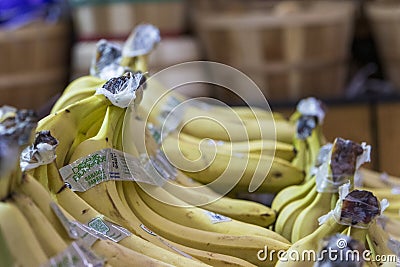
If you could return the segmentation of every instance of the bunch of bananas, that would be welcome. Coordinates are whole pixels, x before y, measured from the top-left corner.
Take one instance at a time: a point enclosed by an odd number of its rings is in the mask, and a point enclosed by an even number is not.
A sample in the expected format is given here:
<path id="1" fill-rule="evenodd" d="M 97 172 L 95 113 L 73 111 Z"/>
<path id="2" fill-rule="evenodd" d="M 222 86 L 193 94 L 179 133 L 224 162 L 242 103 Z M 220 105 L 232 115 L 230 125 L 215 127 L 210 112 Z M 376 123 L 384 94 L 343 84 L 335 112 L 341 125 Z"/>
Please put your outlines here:
<path id="1" fill-rule="evenodd" d="M 268 112 L 260 108 L 230 107 L 208 104 L 197 101 L 189 101 L 181 95 L 173 91 L 168 92 L 154 79 L 149 79 L 146 83 L 146 89 L 141 98 L 137 100 L 141 105 L 135 105 L 136 115 L 147 121 L 147 125 L 162 132 L 155 130 L 155 134 L 161 135 L 162 148 L 169 161 L 186 175 L 203 184 L 208 184 L 215 191 L 226 194 L 228 190 L 239 191 L 253 191 L 275 193 L 290 185 L 301 183 L 304 179 L 305 167 L 301 162 L 308 162 L 307 157 L 314 158 L 313 150 L 315 146 L 298 147 L 293 141 L 295 130 L 295 123 L 287 120 L 280 114 Z M 104 77 L 121 75 L 124 70 L 131 69 L 136 71 L 147 72 L 145 59 L 154 46 L 154 42 L 149 42 L 148 47 L 140 49 L 132 44 L 139 44 L 142 37 L 141 31 L 146 31 L 155 34 L 154 29 L 148 26 L 144 28 L 138 26 L 122 48 L 112 43 L 103 40 L 98 43 L 96 55 L 92 63 L 92 75 L 79 78 L 70 84 L 52 109 L 52 114 L 72 104 L 95 94 L 96 89 L 105 83 Z M 135 51 L 135 49 L 147 51 L 140 57 L 137 53 L 122 53 L 128 50 Z M 320 136 L 311 136 L 312 144 L 318 144 Z M 168 136 L 163 131 L 163 125 L 166 125 Z M 185 102 L 184 108 L 175 108 Z M 230 184 L 236 184 L 234 188 L 230 188 Z M 203 142 L 206 137 L 209 142 Z M 129 59 L 132 54 L 136 55 Z"/>
<path id="2" fill-rule="evenodd" d="M 349 185 L 341 187 L 343 195 L 337 202 L 335 208 L 320 220 L 321 225 L 310 234 L 296 241 L 286 253 L 282 260 L 275 266 L 314 266 L 315 261 L 324 262 L 332 261 L 332 266 L 345 266 L 352 262 L 353 266 L 396 266 L 396 254 L 388 246 L 390 240 L 387 234 L 376 224 L 377 218 L 381 212 L 381 205 L 376 198 L 370 191 L 358 190 L 354 190 L 349 193 Z M 329 246 L 329 243 L 321 246 L 321 241 L 332 236 L 332 235 L 343 234 L 345 238 L 336 239 L 334 243 Z M 358 248 L 352 248 L 352 244 L 348 240 L 356 240 L 358 244 Z M 351 249 L 350 253 L 338 253 L 342 250 L 346 250 Z M 307 256 L 314 260 L 306 261 Z M 349 257 L 351 252 L 354 257 Z M 379 257 L 385 254 L 385 258 Z M 324 264 L 318 265 L 316 266 L 325 266 Z M 363 252 L 368 249 L 367 253 Z"/>
<path id="3" fill-rule="evenodd" d="M 400 178 L 388 175 L 387 173 L 381 173 L 367 169 L 360 169 L 359 185 L 361 189 L 372 191 L 377 197 L 381 198 L 385 198 L 389 201 L 389 206 L 385 209 L 384 216 L 378 220 L 379 226 L 384 229 L 385 232 L 390 235 L 391 238 L 400 242 L 400 236 L 399 232 L 400 222 Z"/>
<path id="4" fill-rule="evenodd" d="M 219 266 L 253 266 L 258 264 L 257 252 L 266 245 L 277 250 L 287 250 L 290 246 L 289 241 L 272 231 L 262 227 L 274 222 L 275 212 L 262 204 L 224 197 L 202 186 L 198 191 L 198 183 L 192 181 L 180 172 L 176 172 L 176 179 L 161 186 L 141 181 L 149 178 L 145 175 L 128 180 L 111 179 L 109 175 L 116 175 L 104 167 L 90 168 L 94 158 L 99 162 L 105 152 L 111 165 L 128 164 L 132 156 L 137 168 L 131 175 L 138 175 L 144 173 L 146 162 L 142 157 L 140 142 L 132 139 L 125 143 L 122 135 L 133 136 L 129 131 L 134 130 L 137 135 L 140 129 L 152 138 L 145 125 L 135 114 L 135 108 L 115 106 L 124 103 L 124 96 L 129 95 L 130 100 L 140 99 L 142 81 L 142 73 L 128 74 L 110 79 L 94 94 L 55 112 L 40 120 L 36 129 L 37 135 L 31 149 L 39 153 L 26 153 L 23 157 L 25 164 L 34 167 L 24 171 L 24 181 L 20 187 L 33 193 L 29 196 L 37 207 L 35 212 L 42 215 L 42 223 L 31 227 L 40 227 L 41 247 L 49 247 L 53 249 L 47 258 L 53 257 L 74 242 L 64 225 L 51 209 L 54 199 L 66 220 L 100 231 L 93 222 L 102 223 L 113 229 L 122 229 L 116 234 L 127 233 L 125 237 L 117 242 L 113 242 L 113 237 L 103 233 L 104 238 L 91 244 L 90 249 L 108 264 L 115 266 L 135 265 L 142 266 L 164 265 L 185 266 L 191 265 L 200 266 L 206 265 Z M 122 149 L 130 154 L 125 163 L 114 158 Z M 67 173 L 70 165 L 74 182 L 81 183 L 82 188 L 60 175 Z M 40 163 L 39 158 L 48 158 L 49 150 L 54 154 L 53 160 Z M 192 206 L 190 201 L 203 201 L 206 205 L 199 207 Z M 122 127 L 127 118 L 133 118 L 132 127 Z M 265 264 L 272 267 L 277 260 L 276 256 Z M 126 175 L 127 166 L 123 167 L 120 175 Z M 146 146 L 157 145 L 154 140 Z M 108 92 L 107 98 L 100 90 Z M 40 150 L 43 146 L 49 149 Z"/>
<path id="5" fill-rule="evenodd" d="M 154 79 L 146 77 L 148 55 L 160 39 L 158 30 L 150 25 L 139 25 L 122 47 L 104 40 L 99 42 L 89 75 L 72 81 L 48 115 L 37 123 L 33 112 L 6 107 L 0 109 L 0 266 L 88 266 L 150 266 L 311 266 L 315 262 L 293 261 L 290 256 L 305 251 L 321 252 L 342 239 L 356 242 L 360 251 L 370 250 L 373 256 L 395 254 L 399 239 L 400 215 L 399 180 L 360 168 L 361 163 L 369 160 L 369 146 L 338 138 L 331 144 L 327 144 L 321 130 L 325 113 L 322 103 L 312 97 L 300 101 L 290 119 L 260 108 L 230 107 L 189 100 L 175 91 L 168 92 Z M 224 196 L 229 193 L 244 192 L 276 193 L 271 208 L 259 203 Z M 326 241 L 321 248 L 321 241 L 336 234 L 334 241 Z M 378 203 L 377 197 L 388 199 L 390 204 Z M 289 261 L 282 261 L 282 255 L 288 255 Z M 355 190 L 362 180 L 363 187 Z M 284 252 L 267 254 L 266 247 L 268 251 Z"/>
<path id="6" fill-rule="evenodd" d="M 357 169 L 365 160 L 365 154 L 369 154 L 368 148 L 355 143 L 349 140 L 345 140 L 337 138 L 328 153 L 319 158 L 325 158 L 314 174 L 308 181 L 301 185 L 297 186 L 288 187 L 277 194 L 273 201 L 272 205 L 279 213 L 275 226 L 275 231 L 281 234 L 288 239 L 294 242 L 314 232 L 318 225 L 318 218 L 326 213 L 333 208 L 338 198 L 338 190 L 341 185 L 349 182 L 352 187 L 354 184 L 354 176 Z"/>

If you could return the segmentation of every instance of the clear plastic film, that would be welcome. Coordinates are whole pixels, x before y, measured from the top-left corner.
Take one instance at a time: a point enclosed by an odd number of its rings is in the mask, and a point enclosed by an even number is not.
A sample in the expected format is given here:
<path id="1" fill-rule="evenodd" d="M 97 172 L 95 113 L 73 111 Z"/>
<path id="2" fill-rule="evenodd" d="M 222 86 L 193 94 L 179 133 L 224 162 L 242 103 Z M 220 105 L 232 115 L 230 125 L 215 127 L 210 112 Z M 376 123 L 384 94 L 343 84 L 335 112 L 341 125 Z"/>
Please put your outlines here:
<path id="1" fill-rule="evenodd" d="M 96 51 L 92 60 L 90 68 L 90 74 L 97 77 L 106 80 L 123 75 L 126 71 L 126 69 L 120 65 L 121 58 L 122 54 L 122 49 L 120 45 L 116 43 L 110 42 L 106 40 L 102 39 L 97 42 L 96 47 Z"/>
<path id="2" fill-rule="evenodd" d="M 145 55 L 150 53 L 161 40 L 160 33 L 158 28 L 150 24 L 141 24 L 136 27 L 128 38 L 123 47 L 122 53 L 123 57 L 131 58 Z"/>
<path id="3" fill-rule="evenodd" d="M 375 196 L 373 196 L 371 192 L 360 190 L 354 190 L 351 192 L 349 192 L 350 188 L 350 183 L 347 183 L 339 188 L 339 198 L 334 209 L 327 214 L 322 216 L 318 220 L 320 225 L 324 223 L 331 217 L 333 217 L 337 223 L 358 228 L 368 229 L 369 225 L 376 217 L 381 215 L 382 212 L 381 207 L 386 205 L 385 201 L 379 203 Z"/>
<path id="4" fill-rule="evenodd" d="M 26 145 L 30 143 L 33 135 L 34 129 L 36 128 L 38 119 L 36 114 L 34 110 L 22 109 L 18 110 L 13 108 L 9 106 L 2 106 L 0 109 L 0 135 L 16 140 L 19 146 Z"/>
<path id="5" fill-rule="evenodd" d="M 134 157 L 121 151 L 109 148 L 93 153 L 70 164 L 61 168 L 59 171 L 63 179 L 73 191 L 84 192 L 100 183 L 111 180 L 118 181 L 131 181 L 142 182 L 154 185 L 161 186 L 165 181 L 158 175 L 151 175 L 143 164 L 143 160 Z"/>
<path id="6" fill-rule="evenodd" d="M 163 151 L 158 149 L 155 155 L 150 156 L 145 153 L 140 155 L 140 161 L 144 169 L 145 169 L 149 176 L 154 177 L 161 177 L 158 179 L 164 182 L 157 184 L 161 186 L 166 180 L 175 180 L 177 173 L 177 169 L 173 166 L 171 164 L 166 157 Z"/>
<path id="7" fill-rule="evenodd" d="M 121 108 L 127 108 L 131 102 L 137 98 L 137 92 L 141 87 L 146 80 L 144 75 L 140 72 L 134 73 L 128 72 L 122 76 L 114 78 L 109 79 L 102 87 L 96 90 L 96 94 L 102 94 L 106 96 L 110 100 L 112 104 Z"/>
<path id="8" fill-rule="evenodd" d="M 316 175 L 318 171 L 318 169 L 323 163 L 327 161 L 331 150 L 333 145 L 332 143 L 328 143 L 326 144 L 320 148 L 319 153 L 316 160 L 315 166 L 312 166 L 310 172 L 311 170 L 311 175 Z"/>
<path id="9" fill-rule="evenodd" d="M 60 209 L 57 204 L 51 202 L 51 207 L 53 211 L 64 227 L 68 234 L 71 239 L 78 240 L 82 240 L 89 247 L 93 245 L 98 239 L 105 240 L 107 239 L 117 243 L 127 237 L 131 236 L 133 234 L 124 228 L 108 221 L 102 217 L 96 217 L 89 221 L 86 225 L 76 221 L 69 220 Z"/>
<path id="10" fill-rule="evenodd" d="M 354 177 L 359 167 L 364 163 L 370 161 L 370 146 L 363 143 L 359 145 L 349 140 L 345 140 L 337 138 L 329 153 L 326 158 L 325 162 L 320 165 L 315 174 L 316 178 L 317 192 L 333 193 L 337 192 L 339 187 L 351 180 L 353 187 Z"/>
<path id="11" fill-rule="evenodd" d="M 33 169 L 39 166 L 48 164 L 54 161 L 56 157 L 56 147 L 58 146 L 58 142 L 55 138 L 51 136 L 49 131 L 41 131 L 36 134 L 36 138 L 34 143 L 26 148 L 21 152 L 20 165 L 22 171 Z"/>
<path id="12" fill-rule="evenodd" d="M 96 255 L 85 243 L 80 240 L 78 240 L 71 243 L 65 250 L 53 257 L 49 259 L 49 261 L 41 267 L 55 267 L 63 266 L 86 267 L 101 267 L 105 265 L 105 260 Z"/>
<path id="13" fill-rule="evenodd" d="M 6 105 L 0 107 L 0 123 L 4 123 L 2 122 L 10 118 L 14 118 L 16 115 L 17 109 L 14 107 Z"/>
<path id="14" fill-rule="evenodd" d="M 180 100 L 173 96 L 169 96 L 167 100 L 161 109 L 158 118 L 157 118 L 159 125 L 162 125 L 163 132 L 162 130 L 163 137 L 176 130 L 181 123 L 182 122 L 186 107 L 185 106 Z"/>
<path id="15" fill-rule="evenodd" d="M 323 123 L 325 115 L 325 111 L 323 105 L 321 101 L 313 97 L 309 97 L 309 98 L 302 99 L 297 105 L 296 110 L 304 116 L 312 116 L 317 118 L 318 119 L 317 123 L 321 125 Z"/>

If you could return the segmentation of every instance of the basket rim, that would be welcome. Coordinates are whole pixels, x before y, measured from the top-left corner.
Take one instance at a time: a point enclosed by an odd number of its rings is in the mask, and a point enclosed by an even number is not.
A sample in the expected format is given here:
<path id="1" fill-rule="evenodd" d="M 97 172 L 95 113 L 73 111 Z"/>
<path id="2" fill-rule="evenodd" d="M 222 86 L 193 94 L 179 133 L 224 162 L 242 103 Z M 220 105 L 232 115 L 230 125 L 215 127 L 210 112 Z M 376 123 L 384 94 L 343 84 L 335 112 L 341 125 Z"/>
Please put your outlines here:
<path id="1" fill-rule="evenodd" d="M 214 28 L 224 27 L 228 26 L 238 28 L 259 27 L 263 27 L 268 26 L 273 27 L 290 25 L 301 26 L 313 24 L 330 24 L 334 22 L 342 22 L 348 20 L 352 20 L 355 12 L 355 4 L 350 2 L 338 2 L 322 1 L 315 4 L 315 12 L 310 12 L 296 13 L 288 15 L 283 15 L 281 16 L 259 11 L 254 11 L 238 14 L 229 14 L 199 11 L 197 21 L 199 25 Z M 317 12 L 323 10 L 325 11 L 323 13 Z"/>

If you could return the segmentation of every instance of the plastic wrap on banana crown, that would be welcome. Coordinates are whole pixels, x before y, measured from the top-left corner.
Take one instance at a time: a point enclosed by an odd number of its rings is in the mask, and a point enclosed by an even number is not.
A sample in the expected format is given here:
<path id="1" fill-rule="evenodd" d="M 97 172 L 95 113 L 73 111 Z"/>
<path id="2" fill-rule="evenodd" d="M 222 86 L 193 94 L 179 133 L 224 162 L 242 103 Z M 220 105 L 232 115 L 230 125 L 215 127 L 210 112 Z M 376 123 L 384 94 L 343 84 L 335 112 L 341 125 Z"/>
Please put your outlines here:
<path id="1" fill-rule="evenodd" d="M 131 104 L 132 100 L 134 104 L 139 104 L 141 100 L 143 91 L 142 85 L 145 83 L 146 79 L 143 73 L 139 72 L 134 73 L 128 72 L 121 76 L 109 79 L 102 87 L 96 90 L 96 94 L 103 94 L 109 99 L 112 104 L 121 108 L 126 108 Z"/>
<path id="2" fill-rule="evenodd" d="M 58 140 L 51 136 L 50 131 L 41 131 L 36 133 L 36 136 L 33 144 L 27 147 L 23 150 L 21 154 L 20 165 L 22 171 L 33 169 L 41 165 L 45 165 L 50 163 L 55 160 L 56 156 L 55 150 L 58 145 Z"/>
<path id="3" fill-rule="evenodd" d="M 161 40 L 160 33 L 158 28 L 150 24 L 141 24 L 136 27 L 126 41 L 123 47 L 122 53 L 123 57 L 133 57 L 142 56 L 150 53 Z"/>
<path id="4" fill-rule="evenodd" d="M 358 228 L 367 229 L 372 221 L 379 216 L 381 216 L 383 211 L 388 207 L 388 201 L 384 198 L 380 203 L 378 200 L 370 191 L 362 190 L 354 190 L 350 192 L 350 183 L 342 185 L 339 189 L 339 198 L 334 209 L 327 214 L 322 216 L 318 220 L 320 225 L 326 222 L 331 217 L 333 217 L 337 223 Z"/>
<path id="5" fill-rule="evenodd" d="M 311 135 L 312 131 L 318 126 L 316 125 L 322 125 L 325 115 L 325 107 L 321 101 L 313 97 L 309 97 L 301 100 L 297 105 L 295 114 L 294 114 L 292 119 L 296 120 L 296 127 L 297 131 L 296 132 L 297 138 L 304 140 Z"/>
<path id="6" fill-rule="evenodd" d="M 316 172 L 316 176 L 317 192 L 327 192 L 334 193 L 338 191 L 338 187 L 350 181 L 352 187 L 354 184 L 354 177 L 356 172 L 363 163 L 370 161 L 370 146 L 363 143 L 361 145 L 349 140 L 345 140 L 341 138 L 336 138 L 328 155 L 324 163 L 319 166 Z"/>
<path id="7" fill-rule="evenodd" d="M 147 61 L 148 60 L 142 58 L 151 52 L 161 40 L 159 31 L 155 26 L 148 24 L 142 24 L 135 27 L 135 28 L 122 47 L 117 43 L 111 42 L 104 39 L 98 41 L 96 45 L 96 51 L 92 59 L 90 70 L 90 75 L 106 80 L 115 77 L 120 76 L 124 73 L 130 70 L 146 72 L 147 70 Z"/>
<path id="8" fill-rule="evenodd" d="M 16 139 L 19 146 L 22 146 L 30 143 L 33 137 L 33 129 L 37 127 L 38 118 L 34 110 L 24 109 L 19 110 L 9 106 L 2 106 L 0 109 L 0 135 L 5 136 Z"/>
<path id="9" fill-rule="evenodd" d="M 96 47 L 96 51 L 92 59 L 90 70 L 90 75 L 100 78 L 104 80 L 107 80 L 113 77 L 121 76 L 126 71 L 125 67 L 120 66 L 120 62 L 122 58 L 122 49 L 120 45 L 116 43 L 110 42 L 106 40 L 102 39 L 97 42 Z"/>

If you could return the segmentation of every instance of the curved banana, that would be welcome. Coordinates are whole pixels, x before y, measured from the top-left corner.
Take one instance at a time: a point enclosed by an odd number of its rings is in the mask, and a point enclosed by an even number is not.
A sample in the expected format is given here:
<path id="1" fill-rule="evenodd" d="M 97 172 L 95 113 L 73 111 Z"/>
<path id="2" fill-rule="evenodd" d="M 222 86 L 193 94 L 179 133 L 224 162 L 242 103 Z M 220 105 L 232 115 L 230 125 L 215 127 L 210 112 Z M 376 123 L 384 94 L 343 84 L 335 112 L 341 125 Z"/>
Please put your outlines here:
<path id="1" fill-rule="evenodd" d="M 102 86 L 106 81 L 102 79 L 92 76 L 83 76 L 71 82 L 64 90 L 60 97 L 52 107 L 51 113 L 55 113 L 65 108 L 70 105 L 89 97 L 95 94 L 96 89 Z"/>
<path id="2" fill-rule="evenodd" d="M 219 195 L 207 187 L 205 187 L 182 174 L 178 172 L 175 182 L 176 185 L 182 186 L 181 188 L 171 187 L 168 182 L 163 187 L 175 196 L 188 203 L 194 205 L 197 203 L 209 203 L 201 206 L 201 208 L 244 222 L 266 227 L 275 222 L 276 216 L 275 210 L 260 203 L 246 200 L 229 198 L 230 197 Z"/>
<path id="3" fill-rule="evenodd" d="M 389 240 L 389 236 L 387 232 L 385 231 L 374 221 L 369 226 L 367 234 L 367 240 L 369 248 L 377 255 L 381 256 L 384 255 L 395 255 L 395 253 L 388 248 Z M 390 266 L 396 266 L 396 263 L 392 262 Z"/>
<path id="4" fill-rule="evenodd" d="M 278 213 L 282 211 L 284 207 L 285 207 L 292 202 L 299 199 L 303 198 L 312 190 L 315 185 L 315 176 L 311 179 L 307 180 L 304 184 L 298 185 L 293 185 L 285 188 L 279 192 L 278 193 L 274 198 L 272 203 L 271 208 L 277 211 Z"/>
<path id="5" fill-rule="evenodd" d="M 296 150 L 292 145 L 285 143 L 277 142 L 270 140 L 255 140 L 236 142 L 224 142 L 222 141 L 209 139 L 203 140 L 194 136 L 192 136 L 182 132 L 178 133 L 172 133 L 163 139 L 163 142 L 168 142 L 168 139 L 172 139 L 171 142 L 175 142 L 178 147 L 182 143 L 178 140 L 182 140 L 197 146 L 201 145 L 201 147 L 209 147 L 209 149 L 214 150 L 223 151 L 229 153 L 251 153 L 267 155 L 274 156 L 288 161 L 292 161 L 296 154 Z"/>
<path id="6" fill-rule="evenodd" d="M 359 172 L 362 178 L 363 185 L 364 187 L 373 188 L 377 188 L 396 187 L 400 187 L 400 178 L 389 175 L 375 171 L 365 168 L 360 168 Z"/>
<path id="7" fill-rule="evenodd" d="M 42 249 L 38 240 L 28 222 L 16 206 L 11 203 L 0 202 L 0 231 L 9 250 L 13 258 L 15 266 L 24 266 L 28 267 L 33 266 L 40 266 L 48 261 L 45 253 Z"/>
<path id="8" fill-rule="evenodd" d="M 214 214 L 207 211 L 201 208 L 195 207 L 186 208 L 188 204 L 170 194 L 160 187 L 144 184 L 140 186 L 136 186 L 136 192 L 132 192 L 132 194 L 137 193 L 148 206 L 160 215 L 165 218 L 176 223 L 196 229 L 219 233 L 223 234 L 257 236 L 271 238 L 289 244 L 291 243 L 278 234 L 268 229 L 226 218 L 226 220 L 219 223 L 212 222 Z M 174 203 L 172 204 L 167 204 L 154 198 L 153 196 L 161 196 L 168 198 L 168 203 Z M 145 186 L 145 191 L 141 190 L 141 186 Z M 216 214 L 215 216 L 220 216 Z"/>
<path id="9" fill-rule="evenodd" d="M 198 147 L 192 144 L 183 142 L 179 149 L 173 144 L 166 142 L 162 144 L 168 159 L 186 175 L 204 184 L 209 184 L 218 178 L 218 184 L 224 186 L 231 186 L 237 181 L 235 188 L 239 190 L 248 190 L 250 184 L 253 179 L 264 180 L 257 191 L 262 192 L 275 193 L 290 185 L 298 184 L 302 182 L 304 178 L 303 171 L 293 166 L 291 163 L 281 159 L 263 155 L 241 154 L 239 155 L 235 154 L 229 155 L 221 153 L 214 155 L 199 152 Z M 268 171 L 269 165 L 271 167 Z"/>
<path id="10" fill-rule="evenodd" d="M 275 221 L 275 212 L 269 208 L 261 204 L 243 200 L 231 199 L 221 195 L 197 182 L 189 178 L 178 170 L 174 181 L 165 184 L 164 188 L 182 200 L 192 205 L 197 205 L 202 202 L 202 208 L 242 221 L 266 227 Z M 130 109 L 126 116 L 133 119 L 128 121 L 130 127 L 124 127 L 124 143 L 120 142 L 121 143 L 118 148 L 134 156 L 139 157 L 139 153 L 144 153 L 155 156 L 159 148 L 146 126 L 144 121 L 141 121 L 135 113 L 133 109 Z M 134 138 L 143 131 L 146 137 L 144 142 L 140 142 L 140 138 Z"/>
<path id="11" fill-rule="evenodd" d="M 50 258 L 65 250 L 69 246 L 62 238 L 55 229 L 52 224 L 48 221 L 46 217 L 31 199 L 27 196 L 15 192 L 12 196 L 12 201 L 18 208 L 22 212 L 36 236 L 43 250 L 48 258 Z"/>
<path id="12" fill-rule="evenodd" d="M 200 102 L 193 102 L 193 105 L 188 105 L 187 109 L 192 115 L 190 116 L 203 116 L 211 113 L 215 117 L 221 119 L 229 119 L 233 117 L 242 119 L 243 120 L 256 119 L 281 120 L 287 120 L 282 114 L 274 112 L 270 112 L 261 108 L 244 106 L 237 106 L 227 107 L 222 105 L 218 105 Z M 150 114 L 150 121 L 157 125 L 157 118 L 160 114 L 163 107 L 170 98 L 176 98 L 179 102 L 183 102 L 188 99 L 188 98 L 176 91 L 172 90 L 168 92 L 160 83 L 155 80 L 157 78 L 153 78 L 148 81 L 147 89 L 145 90 L 144 99 L 142 107 L 145 114 Z"/>
<path id="13" fill-rule="evenodd" d="M 340 233 L 344 231 L 347 227 L 346 225 L 338 224 L 335 219 L 331 217 L 322 225 L 315 231 L 311 234 L 295 242 L 287 252 L 287 255 L 302 255 L 302 251 L 318 251 L 320 242 L 323 238 L 331 235 L 336 233 Z M 279 261 L 276 265 L 277 267 L 288 266 L 313 266 L 314 262 L 308 262 L 300 260 L 294 261 L 289 259 L 286 261 Z M 297 254 L 293 254 L 293 250 L 295 253 Z"/>
<path id="14" fill-rule="evenodd" d="M 56 161 L 58 166 L 63 166 L 65 158 L 79 131 L 86 132 L 90 127 L 94 121 L 92 115 L 100 112 L 104 114 L 108 105 L 112 103 L 103 95 L 95 95 L 75 103 L 55 113 L 51 114 L 40 120 L 37 127 L 36 131 L 49 130 L 52 136 L 56 138 L 59 142 Z"/>
<path id="15" fill-rule="evenodd" d="M 143 223 L 153 231 L 158 234 L 175 242 L 187 246 L 203 250 L 239 257 L 254 264 L 258 264 L 257 252 L 267 244 L 269 248 L 279 250 L 286 250 L 290 245 L 271 239 L 263 237 L 247 236 L 235 236 L 219 234 L 195 229 L 183 226 L 172 222 L 159 215 L 150 209 L 141 199 L 137 194 L 132 194 L 136 191 L 133 183 L 125 183 L 124 190 L 126 199 L 131 208 Z M 272 262 L 270 261 L 265 264 L 272 267 L 277 259 L 275 257 Z"/>
<path id="16" fill-rule="evenodd" d="M 291 242 L 295 242 L 300 239 L 312 233 L 317 229 L 319 225 L 318 218 L 328 213 L 331 209 L 332 196 L 338 193 L 317 193 L 315 199 L 300 212 L 292 226 Z"/>
<path id="17" fill-rule="evenodd" d="M 115 243 L 109 240 L 98 240 L 93 244 L 92 249 L 97 255 L 106 259 L 106 262 L 112 266 L 124 267 L 137 266 L 167 267 L 171 267 L 175 265 L 166 263 L 156 259 L 150 257 L 143 254 L 127 248 L 117 243 Z"/>
<path id="18" fill-rule="evenodd" d="M 119 198 L 114 181 L 105 181 L 84 192 L 77 194 L 95 209 L 102 213 L 123 226 L 137 233 L 139 225 L 135 227 L 131 226 L 136 220 L 130 210 L 126 207 L 123 204 Z M 120 117 L 124 115 L 124 110 L 111 105 L 107 110 L 106 116 L 104 119 L 103 124 L 99 132 L 96 136 L 81 143 L 76 149 L 74 153 L 71 157 L 71 161 L 75 160 L 94 152 L 108 147 L 112 147 L 113 143 L 114 135 L 122 130 L 116 128 Z M 130 248 L 137 251 L 140 249 L 140 252 L 158 259 L 162 256 L 162 261 L 167 262 L 173 262 L 176 266 L 178 257 L 173 258 L 166 252 L 161 253 L 159 248 L 157 251 L 147 244 L 146 246 L 143 244 L 144 240 L 139 243 L 133 244 L 132 239 L 125 239 L 121 241 L 121 245 L 127 242 L 126 246 L 130 245 Z M 179 260 L 180 264 L 189 264 L 194 265 L 193 260 L 181 257 Z M 70 205 L 65 201 L 60 200 L 62 193 L 60 192 L 57 197 L 61 205 Z M 104 196 L 99 202 L 99 195 Z M 141 244 L 142 248 L 138 248 L 138 244 Z M 169 247 L 164 244 L 165 249 Z M 68 212 L 73 212 L 69 208 Z M 162 246 L 162 241 L 158 243 Z M 77 214 L 73 214 L 73 216 L 77 216 Z M 154 255 L 157 253 L 160 255 Z"/>
<path id="19" fill-rule="evenodd" d="M 4 236 L 1 230 L 0 231 L 0 266 L 15 266 L 16 264 L 7 243 L 7 241 Z"/>
<path id="20" fill-rule="evenodd" d="M 203 116 L 192 119 L 193 118 L 183 118 L 184 125 L 181 131 L 199 138 L 209 138 L 217 140 L 236 142 L 234 141 L 243 141 L 263 139 L 270 140 L 276 140 L 285 143 L 292 143 L 294 135 L 294 126 L 286 121 L 276 121 L 274 122 L 270 120 L 248 121 L 242 121 L 239 123 L 227 121 L 221 121 L 222 126 L 216 122 L 212 117 L 206 117 Z M 273 131 L 275 126 L 275 132 Z"/>
<path id="21" fill-rule="evenodd" d="M 164 240 L 163 243 L 167 242 L 169 246 L 180 251 L 181 253 L 185 253 L 207 264 L 211 264 L 213 266 L 219 266 L 223 267 L 234 266 L 247 266 L 252 264 L 239 258 L 227 255 L 196 249 L 173 242 L 165 239 L 157 235 L 153 232 L 148 229 L 137 217 L 136 220 L 140 223 L 140 227 L 142 231 L 139 231 L 141 236 L 146 239 L 152 241 L 155 236 L 159 240 Z M 125 196 L 124 189 L 124 183 L 119 181 L 116 184 L 119 196 L 124 205 L 129 206 Z"/>
<path id="22" fill-rule="evenodd" d="M 289 240 L 291 239 L 293 227 L 297 217 L 303 210 L 311 204 L 317 195 L 316 189 L 316 185 L 311 189 L 311 190 L 304 198 L 296 200 L 285 206 L 282 210 L 278 215 L 274 228 L 276 232 L 280 234 Z"/>

